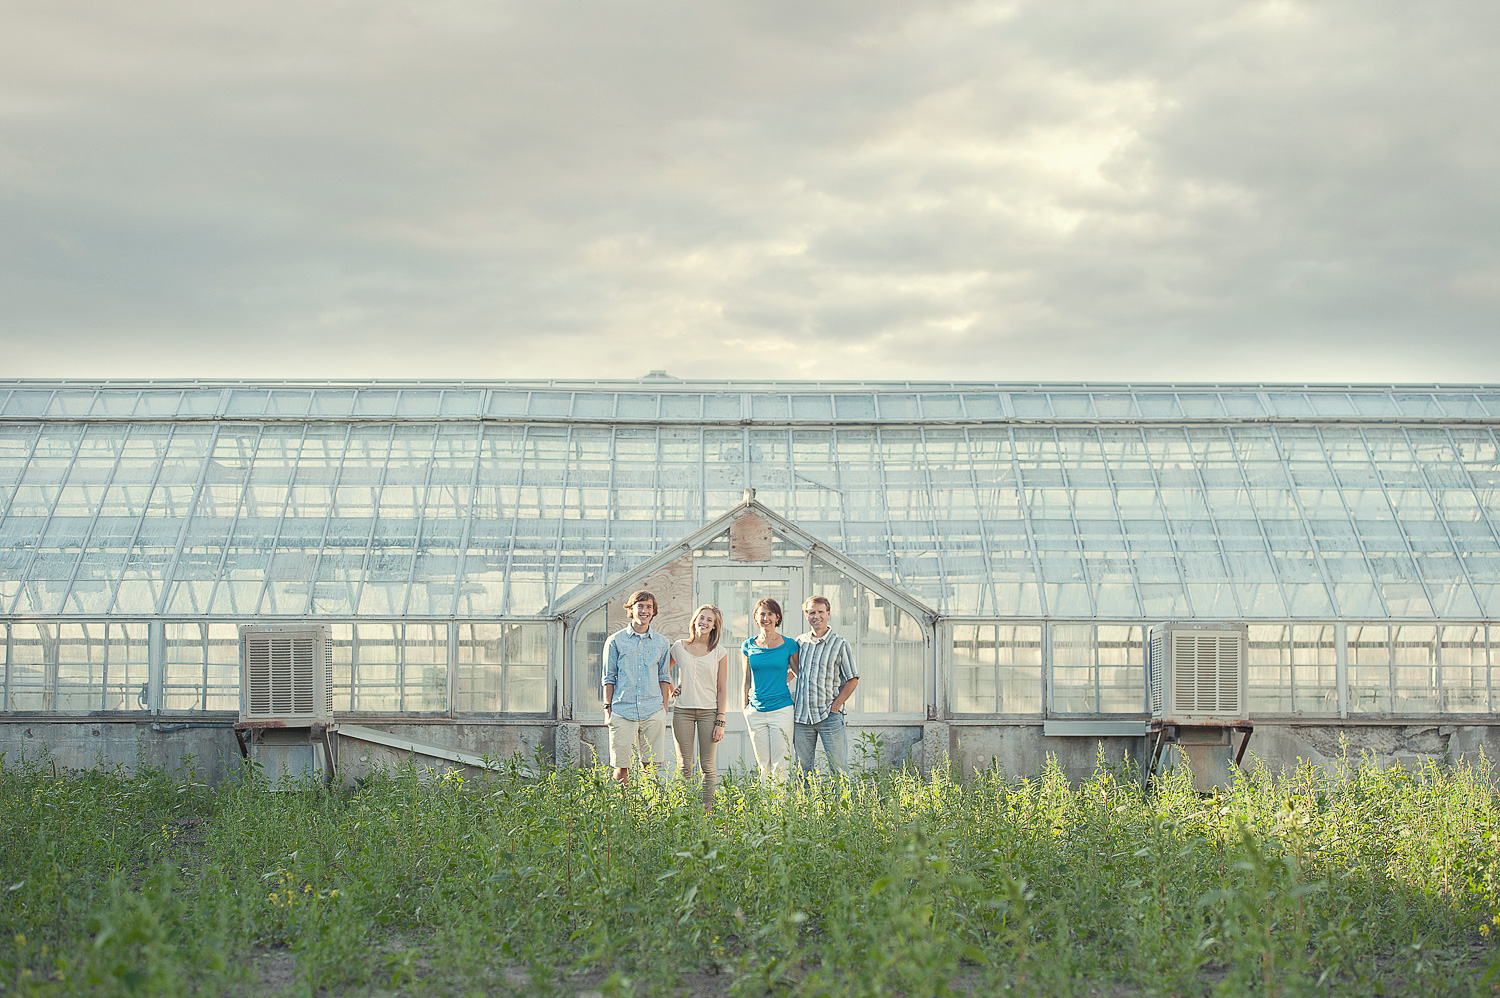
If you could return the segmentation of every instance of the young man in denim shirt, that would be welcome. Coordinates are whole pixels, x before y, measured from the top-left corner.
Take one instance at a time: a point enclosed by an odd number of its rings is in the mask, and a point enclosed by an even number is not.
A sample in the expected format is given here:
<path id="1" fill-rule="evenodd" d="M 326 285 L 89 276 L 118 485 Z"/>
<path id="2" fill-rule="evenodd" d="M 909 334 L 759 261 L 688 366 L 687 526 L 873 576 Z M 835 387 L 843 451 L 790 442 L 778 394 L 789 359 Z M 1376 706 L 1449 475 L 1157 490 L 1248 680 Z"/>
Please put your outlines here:
<path id="1" fill-rule="evenodd" d="M 643 768 L 649 769 L 666 758 L 666 712 L 672 689 L 669 671 L 670 641 L 649 626 L 657 611 L 656 599 L 651 592 L 643 590 L 631 593 L 627 606 L 630 625 L 610 636 L 604 645 L 603 694 L 605 715 L 609 730 L 610 757 L 615 779 L 623 786 L 628 783 L 632 756 L 636 751 Z"/>

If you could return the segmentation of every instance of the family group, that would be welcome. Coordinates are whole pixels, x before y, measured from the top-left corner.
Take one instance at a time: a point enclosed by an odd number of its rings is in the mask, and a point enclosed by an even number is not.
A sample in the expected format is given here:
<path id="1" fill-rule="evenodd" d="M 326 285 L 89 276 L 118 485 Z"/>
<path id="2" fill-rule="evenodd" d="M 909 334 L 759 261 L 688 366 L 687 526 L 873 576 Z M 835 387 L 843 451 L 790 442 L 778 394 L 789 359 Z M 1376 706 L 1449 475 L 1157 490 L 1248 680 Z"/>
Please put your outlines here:
<path id="1" fill-rule="evenodd" d="M 719 643 L 724 629 L 723 613 L 714 605 L 699 606 L 691 619 L 689 636 L 673 643 L 650 626 L 658 611 L 655 595 L 642 589 L 628 596 L 628 625 L 609 637 L 603 648 L 603 703 L 609 731 L 610 762 L 616 781 L 627 784 L 633 760 L 648 768 L 666 757 L 665 722 L 669 710 L 682 771 L 690 771 L 695 747 L 703 776 L 702 797 L 705 809 L 712 807 L 718 782 L 715 754 L 724 733 L 729 691 L 729 651 Z M 857 686 L 858 676 L 851 645 L 828 627 L 832 609 L 829 599 L 812 595 L 802 606 L 809 630 L 793 640 L 780 634 L 784 611 L 776 600 L 767 597 L 756 602 L 752 616 L 759 633 L 743 641 L 744 677 L 742 704 L 757 764 L 763 778 L 785 778 L 794 752 L 800 775 L 812 771 L 819 740 L 835 772 L 848 774 L 848 745 L 842 711 Z"/>

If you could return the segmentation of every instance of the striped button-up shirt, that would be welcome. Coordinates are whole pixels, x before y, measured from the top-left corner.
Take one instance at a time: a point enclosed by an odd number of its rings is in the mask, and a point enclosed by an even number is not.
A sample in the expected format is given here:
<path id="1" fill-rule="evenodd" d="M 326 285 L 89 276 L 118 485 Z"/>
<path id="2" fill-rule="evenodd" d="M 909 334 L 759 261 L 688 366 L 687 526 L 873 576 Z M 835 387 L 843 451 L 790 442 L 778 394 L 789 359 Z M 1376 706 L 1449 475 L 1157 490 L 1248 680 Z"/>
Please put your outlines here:
<path id="1" fill-rule="evenodd" d="M 659 683 L 670 683 L 669 663 L 671 643 L 656 631 L 650 629 L 644 634 L 637 634 L 631 626 L 627 626 L 607 639 L 604 649 L 603 685 L 614 685 L 612 711 L 621 718 L 629 720 L 642 720 L 653 716 L 663 709 L 663 696 Z"/>
<path id="2" fill-rule="evenodd" d="M 794 721 L 815 725 L 829 716 L 831 706 L 845 682 L 858 676 L 852 649 L 846 640 L 829 628 L 820 639 L 809 632 L 798 637 L 799 653 L 798 673 L 796 680 Z"/>

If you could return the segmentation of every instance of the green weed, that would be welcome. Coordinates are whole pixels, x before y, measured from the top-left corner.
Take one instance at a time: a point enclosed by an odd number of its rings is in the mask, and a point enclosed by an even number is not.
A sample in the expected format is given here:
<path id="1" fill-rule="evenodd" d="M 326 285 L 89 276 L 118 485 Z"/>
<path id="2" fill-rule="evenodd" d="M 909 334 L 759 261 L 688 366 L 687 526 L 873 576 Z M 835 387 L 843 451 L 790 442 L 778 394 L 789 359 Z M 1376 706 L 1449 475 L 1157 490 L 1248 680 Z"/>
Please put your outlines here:
<path id="1" fill-rule="evenodd" d="M 0 994 L 426 993 L 657 994 L 685 985 L 739 995 L 1162 994 L 1495 994 L 1500 982 L 1493 932 L 1500 932 L 1500 808 L 1487 771 L 1432 766 L 1415 774 L 1348 759 L 1332 773 L 1309 767 L 1282 779 L 1257 771 L 1217 795 L 1198 795 L 1181 773 L 1143 793 L 1137 772 L 1102 760 L 1091 780 L 1072 786 L 1054 762 L 1032 777 L 891 771 L 776 788 L 731 775 L 707 816 L 691 782 L 639 780 L 622 790 L 602 769 L 559 770 L 518 759 L 475 777 L 404 770 L 378 774 L 349 789 L 303 783 L 272 794 L 254 772 L 219 788 L 149 770 L 70 773 L 0 761 Z M 268 953 L 296 966 L 290 979 L 258 979 Z"/>

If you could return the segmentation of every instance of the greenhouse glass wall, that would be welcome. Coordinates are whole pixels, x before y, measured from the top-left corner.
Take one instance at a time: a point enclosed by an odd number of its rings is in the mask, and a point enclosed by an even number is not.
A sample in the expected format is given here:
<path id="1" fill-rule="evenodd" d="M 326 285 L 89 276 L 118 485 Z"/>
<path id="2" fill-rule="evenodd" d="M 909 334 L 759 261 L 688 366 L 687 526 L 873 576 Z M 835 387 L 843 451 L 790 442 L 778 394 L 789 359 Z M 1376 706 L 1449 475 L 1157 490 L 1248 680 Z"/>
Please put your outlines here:
<path id="1" fill-rule="evenodd" d="M 46 753 L 74 764 L 218 751 L 240 707 L 240 624 L 309 621 L 330 627 L 338 717 L 472 751 L 571 751 L 600 741 L 599 647 L 623 619 L 620 596 L 647 583 L 663 597 L 659 628 L 675 638 L 699 602 L 724 607 L 736 645 L 756 597 L 774 594 L 792 607 L 816 592 L 833 599 L 836 628 L 856 645 L 862 675 L 850 722 L 879 734 L 887 754 L 939 744 L 966 764 L 1025 768 L 1059 746 L 1077 754 L 1147 718 L 1144 639 L 1156 622 L 1235 622 L 1249 625 L 1249 704 L 1263 758 L 1324 760 L 1340 738 L 1385 758 L 1460 754 L 1487 745 L 1500 705 L 1493 663 L 1500 654 L 1500 386 L 694 382 L 658 375 L 628 382 L 0 382 L 0 629 L 4 655 L 0 751 Z M 740 728 L 726 751 L 746 752 Z M 1100 736 L 1075 752 L 1079 731 Z"/>

